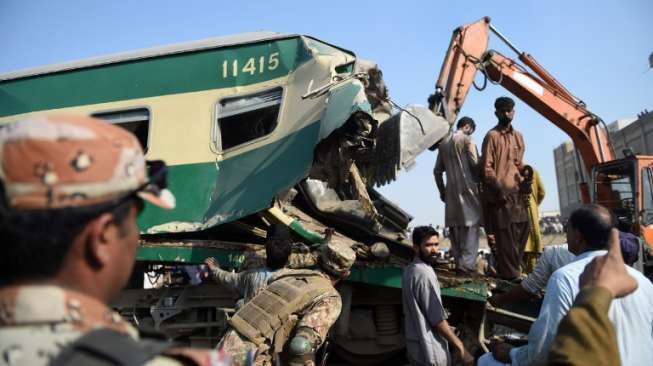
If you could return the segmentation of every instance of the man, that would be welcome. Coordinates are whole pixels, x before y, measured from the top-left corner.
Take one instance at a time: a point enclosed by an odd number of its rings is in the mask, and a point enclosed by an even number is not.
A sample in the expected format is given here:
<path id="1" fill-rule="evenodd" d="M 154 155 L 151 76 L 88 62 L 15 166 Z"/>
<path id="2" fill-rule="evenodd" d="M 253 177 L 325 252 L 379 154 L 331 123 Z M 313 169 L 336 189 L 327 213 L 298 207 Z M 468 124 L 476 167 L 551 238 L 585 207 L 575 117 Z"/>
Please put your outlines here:
<path id="1" fill-rule="evenodd" d="M 534 269 L 520 284 L 514 287 L 509 291 L 503 294 L 496 294 L 487 300 L 494 306 L 500 307 L 511 303 L 541 296 L 546 288 L 548 280 L 555 271 L 572 262 L 575 257 L 568 249 L 567 244 L 561 245 L 550 245 L 545 248 Z"/>
<path id="2" fill-rule="evenodd" d="M 117 364 L 179 365 L 183 360 L 174 354 L 182 354 L 185 365 L 193 359 L 201 364 L 218 364 L 218 354 L 207 351 L 173 350 L 166 343 L 140 342 L 136 330 L 106 305 L 117 296 L 130 277 L 139 240 L 136 218 L 143 207 L 143 200 L 166 209 L 174 208 L 174 197 L 166 188 L 165 165 L 161 161 L 152 164 L 148 175 L 142 150 L 136 137 L 119 127 L 86 117 L 40 116 L 10 124 L 0 130 L 0 235 L 3 244 L 0 267 L 0 365 L 83 365 L 103 363 L 111 360 Z"/>
<path id="3" fill-rule="evenodd" d="M 323 247 L 318 260 L 319 270 L 283 270 L 270 279 L 268 285 L 250 301 L 237 311 L 229 321 L 231 328 L 220 342 L 218 348 L 231 355 L 236 365 L 244 364 L 250 360 L 254 360 L 254 365 L 271 365 L 275 363 L 294 366 L 315 365 L 315 353 L 324 342 L 331 327 L 339 316 L 342 305 L 341 297 L 334 286 L 348 276 L 356 257 L 354 251 L 347 245 L 337 242 L 330 242 Z"/>
<path id="4" fill-rule="evenodd" d="M 440 198 L 445 204 L 445 226 L 451 229 L 451 251 L 455 261 L 457 270 L 464 272 L 474 272 L 479 244 L 479 229 L 481 221 L 481 210 L 478 187 L 478 156 L 476 146 L 471 136 L 476 126 L 474 121 L 468 117 L 462 117 L 457 124 L 457 130 L 451 134 L 440 144 L 434 172 L 436 183 L 440 194 Z M 442 177 L 446 171 L 446 187 Z"/>
<path id="5" fill-rule="evenodd" d="M 519 183 L 523 180 L 520 172 L 525 148 L 522 135 L 511 126 L 514 115 L 514 101 L 507 97 L 500 97 L 495 100 L 495 114 L 498 119 L 498 124 L 487 133 L 484 139 L 482 147 L 484 222 L 488 236 L 493 238 L 496 246 L 498 276 L 504 279 L 512 280 L 519 277 L 524 247 L 528 236 L 528 214 L 525 202 L 519 191 Z"/>
<path id="6" fill-rule="evenodd" d="M 549 365 L 584 365 L 589 366 L 608 365 L 612 366 L 621 364 L 621 362 L 615 330 L 608 316 L 609 309 L 613 299 L 627 296 L 637 289 L 638 283 L 628 272 L 625 266 L 619 243 L 618 233 L 613 229 L 610 236 L 608 255 L 595 257 L 585 268 L 580 277 L 580 291 L 574 302 L 573 307 L 561 321 L 548 358 Z"/>
<path id="7" fill-rule="evenodd" d="M 544 249 L 541 240 L 541 235 L 539 221 L 539 206 L 545 197 L 545 190 L 541 179 L 539 173 L 536 169 L 532 168 L 533 176 L 531 186 L 531 191 L 528 197 L 529 233 L 527 241 L 524 250 L 524 273 L 530 273 L 534 270 L 538 258 Z"/>
<path id="8" fill-rule="evenodd" d="M 205 264 L 209 267 L 210 274 L 214 281 L 229 287 L 240 294 L 241 298 L 238 300 L 237 309 L 250 300 L 265 286 L 272 275 L 287 265 L 292 248 L 292 244 L 287 226 L 280 224 L 273 224 L 267 232 L 265 267 L 245 271 L 237 273 L 226 271 L 220 268 L 218 261 L 214 258 L 210 257 L 205 260 Z"/>
<path id="9" fill-rule="evenodd" d="M 465 348 L 461 340 L 453 333 L 446 319 L 446 313 L 441 301 L 439 282 L 431 265 L 438 252 L 439 236 L 436 230 L 429 226 L 420 226 L 413 230 L 412 238 L 415 255 L 414 259 L 404 270 L 402 281 L 402 299 L 404 312 L 407 355 L 411 365 L 433 365 L 446 366 L 451 364 L 452 358 L 449 352 L 448 344 L 452 345 L 465 364 L 469 365 L 473 364 L 473 358 Z"/>
<path id="10" fill-rule="evenodd" d="M 549 279 L 555 271 L 570 263 L 574 260 L 575 255 L 569 251 L 567 243 L 560 245 L 550 245 L 544 248 L 543 254 L 539 258 L 534 269 L 519 285 L 514 287 L 509 291 L 505 293 L 495 295 L 487 300 L 494 306 L 500 307 L 511 303 L 541 296 L 546 288 Z M 620 253 L 625 253 L 624 248 L 629 248 L 633 234 L 618 231 L 618 242 L 620 245 Z M 620 257 L 626 260 L 625 255 Z M 631 265 L 628 261 L 624 263 Z"/>
<path id="11" fill-rule="evenodd" d="M 550 278 L 539 316 L 529 331 L 529 344 L 514 349 L 502 342 L 493 346 L 493 350 L 479 359 L 479 365 L 510 363 L 514 365 L 539 365 L 545 363 L 559 323 L 571 308 L 576 296 L 579 292 L 579 278 L 586 265 L 595 258 L 606 254 L 606 249 L 614 224 L 613 217 L 607 209 L 599 205 L 585 205 L 574 211 L 570 216 L 567 227 L 567 238 L 569 249 L 576 257 L 574 261 L 558 270 Z M 653 357 L 653 284 L 635 269 L 628 267 L 628 274 L 638 282 L 638 289 L 628 296 L 613 301 L 608 315 L 616 330 L 622 365 L 649 365 Z"/>

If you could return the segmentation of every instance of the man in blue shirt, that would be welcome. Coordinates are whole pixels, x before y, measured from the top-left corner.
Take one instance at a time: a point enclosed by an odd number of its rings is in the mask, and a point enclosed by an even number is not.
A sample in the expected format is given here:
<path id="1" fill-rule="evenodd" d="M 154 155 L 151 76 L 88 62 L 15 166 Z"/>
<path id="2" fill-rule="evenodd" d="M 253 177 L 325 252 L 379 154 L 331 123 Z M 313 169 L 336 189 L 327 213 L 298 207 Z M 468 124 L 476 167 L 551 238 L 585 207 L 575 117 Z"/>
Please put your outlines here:
<path id="1" fill-rule="evenodd" d="M 549 280 L 539 317 L 530 329 L 528 345 L 514 348 L 504 343 L 495 344 L 492 351 L 479 359 L 479 365 L 499 365 L 508 363 L 514 365 L 541 365 L 546 363 L 549 350 L 557 331 L 558 324 L 570 309 L 579 290 L 579 278 L 584 269 L 594 258 L 605 254 L 611 230 L 614 226 L 613 217 L 605 207 L 598 205 L 585 205 L 574 211 L 569 219 L 567 227 L 567 239 L 570 251 L 577 256 L 574 261 L 556 271 Z M 650 365 L 653 359 L 653 284 L 639 272 L 628 266 L 627 271 L 638 282 L 638 289 L 631 294 L 613 301 L 608 315 L 615 328 L 622 365 Z"/>
<path id="2" fill-rule="evenodd" d="M 432 226 L 421 226 L 414 229 L 412 234 L 413 246 L 416 253 L 413 261 L 405 268 L 402 280 L 402 296 L 405 319 L 405 327 L 407 354 L 411 365 L 428 365 L 447 366 L 451 364 L 451 356 L 448 349 L 448 343 L 452 344 L 466 365 L 473 365 L 473 358 L 465 348 L 461 340 L 453 333 L 446 319 L 446 314 L 441 302 L 440 287 L 435 272 L 430 265 L 438 253 L 439 235 Z"/>

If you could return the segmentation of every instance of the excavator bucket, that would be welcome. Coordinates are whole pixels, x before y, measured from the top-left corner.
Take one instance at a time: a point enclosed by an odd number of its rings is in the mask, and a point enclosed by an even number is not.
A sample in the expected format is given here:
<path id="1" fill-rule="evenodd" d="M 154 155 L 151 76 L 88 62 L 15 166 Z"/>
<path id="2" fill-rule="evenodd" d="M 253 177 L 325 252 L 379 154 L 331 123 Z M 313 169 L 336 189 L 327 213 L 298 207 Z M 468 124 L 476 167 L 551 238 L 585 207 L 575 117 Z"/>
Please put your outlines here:
<path id="1" fill-rule="evenodd" d="M 438 142 L 448 133 L 450 127 L 448 122 L 443 117 L 437 116 L 427 108 L 419 105 L 411 105 L 398 115 L 400 127 L 400 141 L 401 145 L 400 158 L 401 167 L 405 169 L 409 169 L 415 164 L 415 160 L 418 155 Z"/>
<path id="2" fill-rule="evenodd" d="M 376 167 L 373 182 L 376 186 L 381 186 L 393 181 L 400 169 L 410 169 L 415 163 L 416 157 L 425 150 L 436 144 L 448 133 L 450 126 L 446 119 L 436 115 L 426 107 L 414 104 L 408 106 L 400 112 L 394 115 L 380 124 L 377 138 Z"/>

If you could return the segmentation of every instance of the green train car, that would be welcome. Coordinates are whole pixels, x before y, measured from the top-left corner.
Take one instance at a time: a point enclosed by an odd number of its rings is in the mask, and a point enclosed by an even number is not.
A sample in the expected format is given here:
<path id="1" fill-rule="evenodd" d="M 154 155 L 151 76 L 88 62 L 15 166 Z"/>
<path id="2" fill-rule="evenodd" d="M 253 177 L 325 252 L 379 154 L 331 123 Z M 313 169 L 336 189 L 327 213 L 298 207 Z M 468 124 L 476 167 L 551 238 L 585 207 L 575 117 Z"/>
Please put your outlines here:
<path id="1" fill-rule="evenodd" d="M 123 53 L 0 75 L 0 125 L 38 114 L 82 114 L 101 118 L 130 130 L 139 138 L 148 159 L 164 159 L 169 165 L 169 187 L 177 197 L 176 209 L 166 212 L 146 207 L 138 222 L 143 236 L 133 280 L 115 305 L 129 319 L 142 328 L 151 327 L 195 345 L 214 345 L 235 303 L 235 294 L 214 284 L 188 284 L 187 269 L 213 255 L 226 267 L 238 269 L 258 264 L 266 227 L 272 222 L 287 224 L 298 242 L 305 243 L 293 256 L 293 266 L 311 266 L 311 253 L 327 240 L 341 240 L 355 247 L 359 258 L 350 279 L 341 287 L 344 303 L 342 316 L 334 328 L 330 349 L 344 359 L 375 364 L 403 351 L 400 286 L 403 266 L 413 253 L 406 239 L 410 216 L 372 187 L 392 182 L 399 169 L 410 166 L 418 154 L 437 143 L 450 130 L 448 121 L 415 104 L 393 114 L 380 69 L 372 62 L 359 59 L 351 52 L 305 35 L 257 32 Z M 487 295 L 486 281 L 465 281 L 445 275 L 443 295 L 462 317 L 472 317 L 477 324 Z M 335 228 L 335 232 L 325 234 L 326 227 Z"/>

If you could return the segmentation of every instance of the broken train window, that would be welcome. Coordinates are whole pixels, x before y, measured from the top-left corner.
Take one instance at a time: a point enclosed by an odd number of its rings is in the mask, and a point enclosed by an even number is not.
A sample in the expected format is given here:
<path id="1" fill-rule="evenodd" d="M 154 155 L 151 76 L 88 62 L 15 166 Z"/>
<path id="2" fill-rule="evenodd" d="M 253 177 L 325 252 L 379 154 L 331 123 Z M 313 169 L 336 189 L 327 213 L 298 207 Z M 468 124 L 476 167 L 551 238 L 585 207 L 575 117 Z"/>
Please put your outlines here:
<path id="1" fill-rule="evenodd" d="M 217 103 L 217 118 L 214 141 L 219 151 L 224 151 L 237 146 L 263 137 L 270 134 L 277 126 L 283 90 L 281 87 L 252 94 L 235 97 L 224 98 Z"/>
<path id="2" fill-rule="evenodd" d="M 94 113 L 90 116 L 105 120 L 110 123 L 115 124 L 131 132 L 136 136 L 144 152 L 147 152 L 148 146 L 149 129 L 150 121 L 150 112 L 148 108 L 135 108 L 131 109 L 127 109 Z"/>

